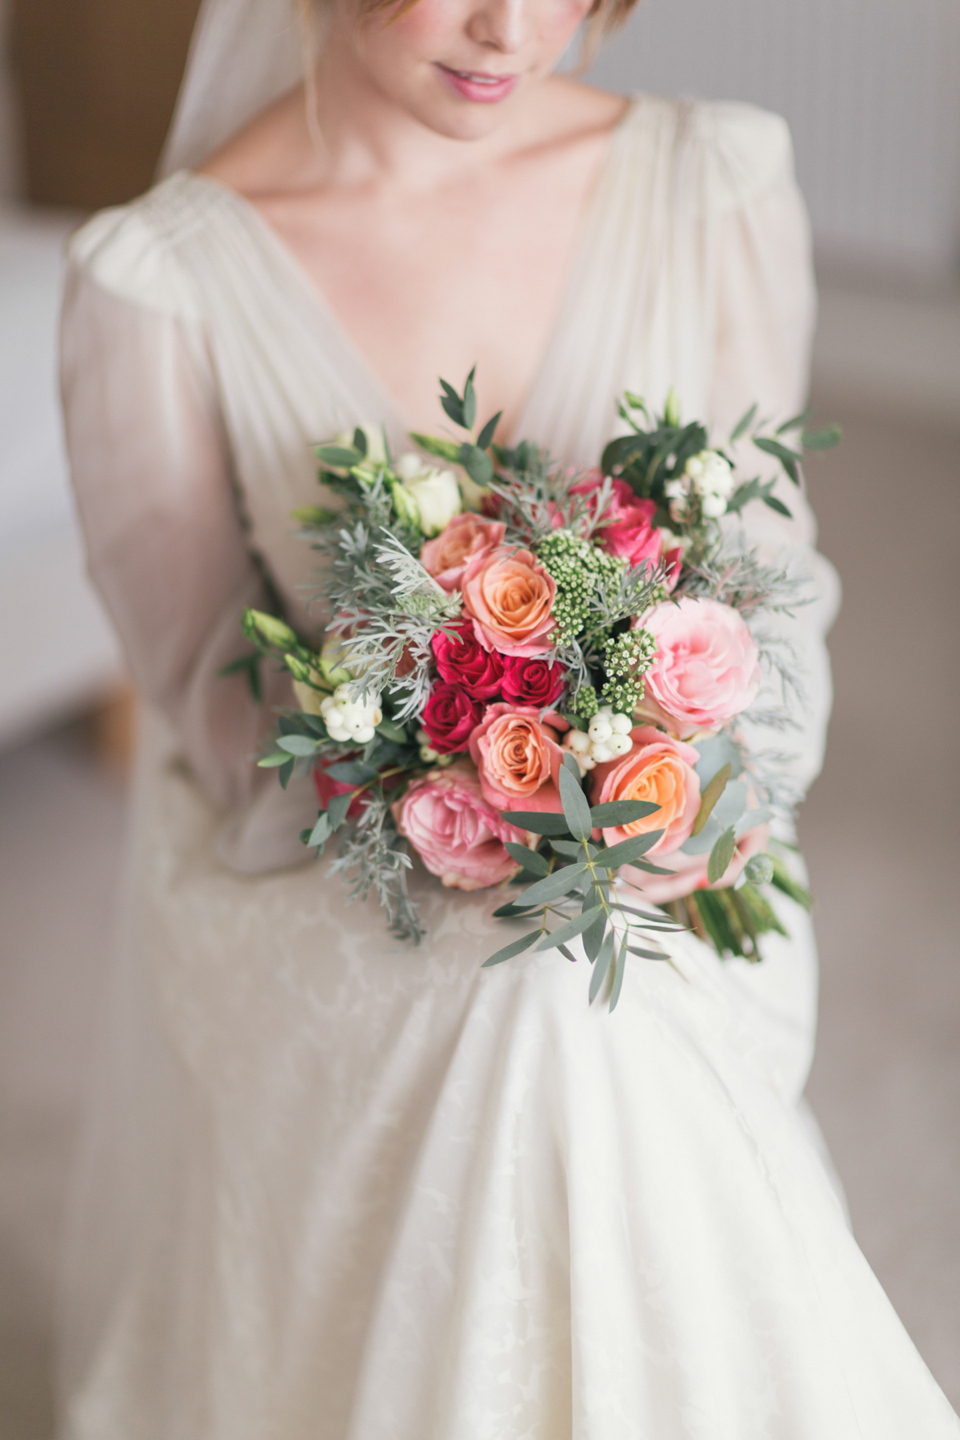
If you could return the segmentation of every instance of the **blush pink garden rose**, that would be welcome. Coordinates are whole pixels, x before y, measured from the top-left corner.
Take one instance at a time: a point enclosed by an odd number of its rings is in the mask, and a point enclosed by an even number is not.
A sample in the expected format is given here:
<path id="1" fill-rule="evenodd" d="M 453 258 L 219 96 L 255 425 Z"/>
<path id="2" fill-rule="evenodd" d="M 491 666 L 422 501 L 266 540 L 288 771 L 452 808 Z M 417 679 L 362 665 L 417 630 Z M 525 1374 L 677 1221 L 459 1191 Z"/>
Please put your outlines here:
<path id="1" fill-rule="evenodd" d="M 700 753 L 693 747 L 651 726 L 634 728 L 631 732 L 633 750 L 623 758 L 599 764 L 591 774 L 591 803 L 595 805 L 617 801 L 645 801 L 660 806 L 656 813 L 628 825 L 606 828 L 601 834 L 610 847 L 632 836 L 663 830 L 664 834 L 648 853 L 652 857 L 673 853 L 689 838 L 701 804 L 700 781 L 694 769 Z"/>
<path id="2" fill-rule="evenodd" d="M 484 798 L 477 773 L 470 761 L 458 761 L 446 769 L 430 771 L 426 777 L 415 781 L 391 809 L 399 831 L 408 839 L 428 870 L 440 878 L 444 886 L 469 891 L 492 886 L 512 877 L 520 868 L 504 848 L 508 840 L 529 846 L 532 836 L 505 821 Z"/>
<path id="3" fill-rule="evenodd" d="M 473 732 L 470 739 L 470 755 L 477 767 L 484 798 L 498 810 L 534 810 L 560 813 L 562 809 L 557 782 L 563 754 L 558 738 L 568 727 L 558 714 L 549 713 L 541 722 L 539 710 L 531 707 L 515 707 L 502 703 L 487 706 L 482 722 Z"/>
<path id="4" fill-rule="evenodd" d="M 473 619 L 478 639 L 485 648 L 516 656 L 532 656 L 546 653 L 551 647 L 550 637 L 555 625 L 552 613 L 557 584 L 529 551 L 503 547 L 491 553 L 477 555 L 467 565 L 462 582 L 464 611 Z"/>
<path id="5" fill-rule="evenodd" d="M 422 545 L 420 561 L 445 591 L 451 592 L 459 588 L 468 562 L 486 554 L 502 545 L 506 528 L 504 523 L 486 520 L 472 513 L 462 513 L 455 516 L 438 536 Z"/>
<path id="6" fill-rule="evenodd" d="M 714 600 L 697 600 L 690 597 L 656 606 L 642 618 L 642 624 L 657 641 L 657 653 L 646 676 L 644 697 L 637 714 L 661 723 L 682 739 L 701 731 L 717 729 L 743 712 L 755 699 L 762 681 L 756 644 L 739 612 Z"/>
<path id="7" fill-rule="evenodd" d="M 668 857 L 657 856 L 656 865 L 674 872 L 668 876 L 654 875 L 629 866 L 621 867 L 621 876 L 643 893 L 644 897 L 652 904 L 661 905 L 690 894 L 697 889 L 717 889 L 732 886 L 739 877 L 747 861 L 765 849 L 769 836 L 769 826 L 759 825 L 745 832 L 738 840 L 734 856 L 728 869 L 716 884 L 710 885 L 707 874 L 709 854 L 690 856 L 677 851 Z"/>

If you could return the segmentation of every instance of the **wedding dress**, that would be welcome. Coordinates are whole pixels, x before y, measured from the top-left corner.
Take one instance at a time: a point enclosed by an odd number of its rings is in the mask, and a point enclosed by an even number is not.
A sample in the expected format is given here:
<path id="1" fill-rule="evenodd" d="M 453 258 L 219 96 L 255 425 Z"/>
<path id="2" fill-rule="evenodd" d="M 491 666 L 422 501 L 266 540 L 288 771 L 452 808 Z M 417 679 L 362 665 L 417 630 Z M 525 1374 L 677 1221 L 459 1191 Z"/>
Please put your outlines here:
<path id="1" fill-rule="evenodd" d="M 358 421 L 384 422 L 393 444 L 403 445 L 404 419 L 294 257 L 248 203 L 212 180 L 181 170 L 137 203 L 95 217 L 73 241 L 64 325 L 64 388 L 70 449 L 93 573 L 113 615 L 146 706 L 112 1016 L 72 1229 L 63 1432 L 73 1440 L 910 1440 L 958 1437 L 960 1428 L 857 1248 L 801 1103 L 814 1037 L 817 963 L 809 920 L 784 901 L 791 941 L 770 938 L 763 966 L 722 961 L 688 935 L 676 944 L 676 968 L 636 962 L 615 1015 L 587 1004 L 587 971 L 552 952 L 480 970 L 501 937 L 491 916 L 501 895 L 451 893 L 421 874 L 415 882 L 429 934 L 419 950 L 394 945 L 374 904 L 349 908 L 327 861 L 306 860 L 295 836 L 317 813 L 308 782 L 284 791 L 251 760 L 287 690 L 275 675 L 262 711 L 219 668 L 242 651 L 240 611 L 278 595 L 297 626 L 316 634 L 311 550 L 296 536 L 291 511 L 316 499 L 310 444 Z M 593 462 L 616 423 L 612 397 L 626 386 L 659 403 L 674 384 L 687 413 L 729 425 L 751 400 L 782 417 L 801 408 L 813 311 L 808 237 L 783 123 L 746 106 L 697 106 L 638 96 L 612 138 L 551 340 L 517 428 L 571 463 Z M 830 692 L 823 637 L 836 601 L 832 570 L 814 554 L 814 524 L 805 499 L 792 494 L 793 522 L 757 507 L 748 524 L 760 545 L 791 544 L 815 570 L 818 598 L 792 625 L 808 662 L 808 717 L 794 747 L 796 780 L 807 785 L 820 763 Z"/>

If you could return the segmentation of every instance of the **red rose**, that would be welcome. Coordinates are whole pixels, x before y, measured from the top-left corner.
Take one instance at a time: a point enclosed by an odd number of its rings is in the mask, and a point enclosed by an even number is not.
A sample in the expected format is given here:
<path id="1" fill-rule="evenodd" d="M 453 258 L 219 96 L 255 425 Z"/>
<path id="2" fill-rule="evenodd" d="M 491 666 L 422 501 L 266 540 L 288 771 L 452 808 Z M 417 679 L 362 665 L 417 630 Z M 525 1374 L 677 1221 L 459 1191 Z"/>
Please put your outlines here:
<path id="1" fill-rule="evenodd" d="M 457 628 L 456 636 L 452 638 L 439 631 L 435 634 L 431 642 L 439 674 L 443 681 L 460 686 L 477 700 L 488 700 L 499 695 L 503 676 L 503 660 L 498 651 L 487 651 L 477 640 L 474 628 L 470 621 L 464 621 Z"/>
<path id="2" fill-rule="evenodd" d="M 562 692 L 567 680 L 567 671 L 560 663 L 551 666 L 543 659 L 508 656 L 503 659 L 503 672 L 502 691 L 504 700 L 514 705 L 531 706 L 539 709 L 553 704 Z"/>
<path id="3" fill-rule="evenodd" d="M 331 760 L 326 762 L 320 761 L 313 767 L 312 778 L 321 809 L 327 810 L 331 800 L 336 796 L 350 793 L 357 790 L 356 784 L 350 784 L 333 779 L 327 772 L 327 766 L 340 762 Z M 348 816 L 353 819 L 360 813 L 366 796 L 366 792 L 355 795 L 348 809 Z"/>
<path id="4" fill-rule="evenodd" d="M 447 683 L 438 683 L 434 687 L 421 716 L 421 725 L 430 738 L 430 745 L 440 753 L 452 753 L 466 749 L 472 732 L 480 721 L 484 708 L 482 703 L 470 696 L 462 685 Z"/>

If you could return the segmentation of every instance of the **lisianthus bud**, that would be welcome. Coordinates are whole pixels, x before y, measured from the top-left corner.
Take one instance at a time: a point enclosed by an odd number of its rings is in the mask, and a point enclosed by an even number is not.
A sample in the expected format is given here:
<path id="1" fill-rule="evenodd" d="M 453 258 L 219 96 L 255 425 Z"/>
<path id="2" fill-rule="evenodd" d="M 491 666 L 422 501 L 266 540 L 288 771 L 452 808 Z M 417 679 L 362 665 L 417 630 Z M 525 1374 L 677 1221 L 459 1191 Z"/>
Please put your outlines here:
<path id="1" fill-rule="evenodd" d="M 252 609 L 247 609 L 244 616 L 244 631 L 253 638 L 258 636 L 269 644 L 281 649 L 295 648 L 299 643 L 296 635 L 292 628 L 277 617 Z"/>

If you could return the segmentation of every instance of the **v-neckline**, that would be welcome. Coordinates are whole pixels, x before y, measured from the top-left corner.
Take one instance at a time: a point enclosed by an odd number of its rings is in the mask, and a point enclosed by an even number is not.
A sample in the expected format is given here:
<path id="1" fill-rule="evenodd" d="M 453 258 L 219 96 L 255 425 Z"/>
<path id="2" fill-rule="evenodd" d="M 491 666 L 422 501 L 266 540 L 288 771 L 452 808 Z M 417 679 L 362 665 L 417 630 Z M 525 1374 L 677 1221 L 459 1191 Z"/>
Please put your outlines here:
<path id="1" fill-rule="evenodd" d="M 369 419 L 407 436 L 415 427 L 409 424 L 398 402 L 300 258 L 251 201 L 236 190 L 213 177 L 194 171 L 180 171 L 180 178 L 212 190 L 230 204 L 252 240 L 277 261 L 298 290 L 320 316 L 328 333 L 350 359 L 353 372 L 361 376 L 369 392 L 376 397 L 382 413 Z M 540 390 L 574 302 L 583 268 L 589 257 L 590 241 L 611 175 L 615 170 L 622 142 L 643 96 L 635 94 L 629 98 L 624 110 L 608 134 L 604 154 L 593 177 L 579 221 L 573 251 L 548 334 L 547 339 L 515 423 L 509 444 L 527 437 L 528 418 L 535 410 Z"/>

